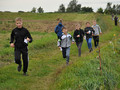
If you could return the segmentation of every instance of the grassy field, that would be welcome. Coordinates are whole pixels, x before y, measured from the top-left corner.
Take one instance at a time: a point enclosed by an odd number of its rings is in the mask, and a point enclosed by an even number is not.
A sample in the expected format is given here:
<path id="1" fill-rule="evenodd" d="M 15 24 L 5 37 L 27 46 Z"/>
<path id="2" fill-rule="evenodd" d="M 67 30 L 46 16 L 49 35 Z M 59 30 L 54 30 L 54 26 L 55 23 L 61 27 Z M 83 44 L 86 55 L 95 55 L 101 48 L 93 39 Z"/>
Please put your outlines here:
<path id="1" fill-rule="evenodd" d="M 109 90 L 120 89 L 120 75 L 119 77 L 120 72 L 119 67 L 120 69 L 120 60 L 119 62 L 120 54 L 120 49 L 119 45 L 120 45 L 119 27 L 115 27 L 113 21 L 111 20 L 111 16 L 107 15 L 102 15 L 90 13 L 91 14 L 67 13 L 60 14 L 58 13 L 54 13 L 48 14 L 50 13 L 43 14 L 21 13 L 0 13 L 0 47 L 1 47 L 0 52 L 0 90 Z M 73 35 L 73 31 L 75 28 L 75 24 L 77 23 L 81 23 L 83 29 L 85 26 L 85 22 L 88 21 L 92 22 L 93 19 L 96 19 L 99 25 L 101 26 L 103 33 L 100 38 L 101 55 L 102 61 L 102 73 L 101 75 L 100 71 L 96 69 L 99 67 L 99 61 L 96 57 L 99 55 L 96 53 L 97 49 L 96 49 L 91 53 L 88 52 L 87 44 L 85 40 L 84 40 L 82 48 L 82 57 L 79 58 L 78 55 L 77 49 L 75 44 L 71 45 L 70 64 L 67 68 L 65 64 L 65 59 L 63 59 L 61 53 L 57 47 L 56 45 L 57 37 L 55 33 L 53 32 L 56 25 L 56 18 L 60 18 L 58 17 L 63 18 L 64 22 L 64 25 L 68 27 L 69 32 Z M 29 76 L 25 77 L 22 74 L 22 72 L 17 72 L 17 66 L 14 62 L 14 49 L 9 47 L 9 43 L 11 30 L 15 27 L 14 23 L 14 19 L 17 17 L 22 17 L 24 20 L 24 26 L 28 28 L 34 40 L 32 44 L 29 44 L 29 58 L 30 56 L 29 67 L 28 72 Z M 113 45 L 108 42 L 112 41 L 115 45 L 115 49 L 113 49 Z M 116 37 L 112 36 L 116 33 Z"/>

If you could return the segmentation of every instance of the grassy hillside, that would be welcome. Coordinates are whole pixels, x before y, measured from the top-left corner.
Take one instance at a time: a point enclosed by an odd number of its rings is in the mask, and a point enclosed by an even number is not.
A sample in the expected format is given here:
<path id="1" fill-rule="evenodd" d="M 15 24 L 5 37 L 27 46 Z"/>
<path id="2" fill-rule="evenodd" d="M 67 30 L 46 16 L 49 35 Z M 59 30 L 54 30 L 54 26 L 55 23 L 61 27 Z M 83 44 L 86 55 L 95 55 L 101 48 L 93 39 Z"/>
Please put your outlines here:
<path id="1" fill-rule="evenodd" d="M 85 89 L 89 90 L 98 89 L 107 90 L 120 89 L 120 85 L 119 80 L 120 82 L 120 77 L 119 75 L 120 71 L 119 69 L 120 67 L 119 62 L 120 55 L 119 41 L 120 43 L 119 36 L 119 27 L 115 27 L 113 21 L 111 20 L 111 16 L 106 15 L 92 14 L 94 13 L 88 14 L 79 14 L 75 13 L 71 14 L 67 13 L 63 14 L 54 13 L 48 14 L 39 14 L 23 13 L 17 14 L 19 13 L 0 13 L 0 26 L 1 24 L 0 31 L 0 47 L 1 45 L 0 54 L 0 90 L 28 90 L 26 89 L 35 90 L 65 90 L 69 89 L 74 90 Z M 69 31 L 72 35 L 76 23 L 82 23 L 83 27 L 82 28 L 86 27 L 84 26 L 85 22 L 88 21 L 92 22 L 93 19 L 96 19 L 99 25 L 101 26 L 103 33 L 100 38 L 101 53 L 102 61 L 102 75 L 101 75 L 99 70 L 96 69 L 99 67 L 99 60 L 95 58 L 99 55 L 96 53 L 97 49 L 96 48 L 93 52 L 89 54 L 86 41 L 84 40 L 82 48 L 82 57 L 79 58 L 78 55 L 77 49 L 75 44 L 74 43 L 71 47 L 70 62 L 71 63 L 67 68 L 65 64 L 65 59 L 63 59 L 61 53 L 57 47 L 56 44 L 57 38 L 55 33 L 53 32 L 56 25 L 56 21 L 55 21 L 57 17 L 63 18 L 64 22 L 64 23 L 68 28 Z M 9 47 L 9 43 L 11 30 L 15 27 L 14 22 L 13 20 L 17 17 L 22 17 L 24 20 L 24 26 L 28 28 L 34 40 L 32 44 L 29 44 L 29 55 L 30 59 L 28 72 L 29 76 L 25 77 L 22 74 L 22 72 L 17 72 L 17 66 L 14 62 L 14 49 Z M 116 53 L 114 54 L 113 48 L 112 44 L 109 44 L 109 40 L 110 41 L 116 42 L 113 40 L 115 40 L 113 34 L 116 34 L 116 40 L 117 38 L 115 49 Z"/>

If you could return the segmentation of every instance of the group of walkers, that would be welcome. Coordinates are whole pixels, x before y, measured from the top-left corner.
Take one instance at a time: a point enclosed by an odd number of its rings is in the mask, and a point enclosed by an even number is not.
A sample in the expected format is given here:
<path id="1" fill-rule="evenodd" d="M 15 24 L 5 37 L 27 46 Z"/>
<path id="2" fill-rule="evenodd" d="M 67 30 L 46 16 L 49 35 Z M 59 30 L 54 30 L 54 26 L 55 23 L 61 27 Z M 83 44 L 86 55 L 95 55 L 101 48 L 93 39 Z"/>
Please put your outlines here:
<path id="1" fill-rule="evenodd" d="M 62 52 L 63 58 L 66 58 L 66 63 L 68 66 L 69 62 L 70 52 L 71 40 L 73 44 L 75 41 L 78 49 L 78 55 L 80 58 L 81 54 L 81 49 L 84 37 L 86 39 L 88 48 L 90 53 L 91 52 L 93 51 L 92 44 L 92 37 L 94 41 L 95 48 L 97 48 L 99 44 L 99 35 L 102 34 L 100 26 L 96 23 L 96 20 L 93 20 L 93 25 L 91 26 L 90 22 L 86 22 L 86 27 L 83 31 L 83 29 L 81 29 L 81 25 L 80 24 L 76 24 L 76 28 L 74 32 L 73 37 L 71 37 L 73 36 L 69 34 L 66 27 L 63 25 L 62 24 L 62 19 L 57 19 L 58 23 L 58 24 L 55 29 L 55 33 L 57 34 L 58 38 L 58 45 L 57 45 L 60 49 Z"/>
<path id="2" fill-rule="evenodd" d="M 81 49 L 83 41 L 83 39 L 86 35 L 86 39 L 89 50 L 89 52 L 92 52 L 93 51 L 92 46 L 92 42 L 91 44 L 92 38 L 93 37 L 96 49 L 98 47 L 99 43 L 99 33 L 102 33 L 100 28 L 98 24 L 97 26 L 95 19 L 93 22 L 93 26 L 91 28 L 90 22 L 86 22 L 86 27 L 83 31 L 81 28 L 81 25 L 80 24 L 76 24 L 76 30 L 74 32 L 73 38 L 68 32 L 66 27 L 62 25 L 62 19 L 57 19 L 58 23 L 58 24 L 55 28 L 55 33 L 57 34 L 58 38 L 58 46 L 62 52 L 63 56 L 63 58 L 66 58 L 66 63 L 68 66 L 70 57 L 70 52 L 71 40 L 73 44 L 75 41 L 78 49 L 78 53 L 79 51 L 78 55 L 81 56 Z M 29 32 L 26 28 L 23 27 L 23 20 L 20 18 L 16 18 L 15 21 L 17 27 L 14 29 L 12 31 L 10 38 L 11 38 L 10 41 L 10 45 L 13 49 L 14 47 L 15 57 L 15 63 L 18 64 L 17 70 L 20 72 L 22 67 L 21 56 L 22 54 L 23 64 L 23 75 L 25 75 L 26 77 L 27 73 L 29 60 L 28 53 L 28 47 L 27 49 L 28 43 L 31 43 L 33 39 L 32 38 Z"/>

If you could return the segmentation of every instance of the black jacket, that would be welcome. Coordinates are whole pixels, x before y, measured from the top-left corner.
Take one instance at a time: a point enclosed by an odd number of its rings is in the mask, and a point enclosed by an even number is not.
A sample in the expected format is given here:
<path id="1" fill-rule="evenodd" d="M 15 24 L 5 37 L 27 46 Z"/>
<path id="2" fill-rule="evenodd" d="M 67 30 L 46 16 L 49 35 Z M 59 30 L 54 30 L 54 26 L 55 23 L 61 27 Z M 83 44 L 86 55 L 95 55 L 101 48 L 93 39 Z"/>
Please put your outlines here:
<path id="1" fill-rule="evenodd" d="M 93 28 L 91 27 L 86 27 L 84 30 L 84 31 L 86 35 L 86 39 L 92 38 L 92 34 L 96 33 L 95 32 Z M 90 33 L 88 35 L 87 32 L 90 31 Z"/>
<path id="2" fill-rule="evenodd" d="M 28 46 L 29 45 L 25 43 L 24 40 L 24 39 L 28 37 L 30 40 L 30 44 L 32 42 L 32 38 L 29 32 L 26 28 L 22 27 L 23 28 L 17 28 L 13 29 L 12 33 L 11 34 L 11 38 L 10 43 L 14 43 L 14 39 L 15 41 L 15 48 L 23 48 Z"/>
<path id="3" fill-rule="evenodd" d="M 80 30 L 75 30 L 74 33 L 73 37 L 74 37 L 76 43 L 81 42 L 83 42 L 84 32 L 81 28 Z M 80 35 L 80 37 L 77 37 L 77 35 Z"/>

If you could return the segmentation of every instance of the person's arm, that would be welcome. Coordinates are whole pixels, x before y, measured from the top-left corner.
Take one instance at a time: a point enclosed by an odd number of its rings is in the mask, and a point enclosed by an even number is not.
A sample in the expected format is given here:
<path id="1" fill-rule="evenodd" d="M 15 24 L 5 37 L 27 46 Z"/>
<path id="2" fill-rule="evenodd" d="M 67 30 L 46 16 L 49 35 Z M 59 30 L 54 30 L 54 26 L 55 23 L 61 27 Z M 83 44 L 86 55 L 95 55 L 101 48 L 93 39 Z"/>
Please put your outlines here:
<path id="1" fill-rule="evenodd" d="M 13 30 L 10 37 L 10 46 L 13 47 L 14 47 L 14 37 L 15 33 L 14 35 L 14 30 Z"/>
<path id="2" fill-rule="evenodd" d="M 84 30 L 84 34 L 87 34 L 86 27 Z"/>
<path id="3" fill-rule="evenodd" d="M 95 33 L 95 31 L 92 27 L 92 37 Z"/>
<path id="4" fill-rule="evenodd" d="M 77 37 L 76 32 L 75 30 L 73 37 L 75 40 Z"/>
<path id="5" fill-rule="evenodd" d="M 28 36 L 27 41 L 29 41 L 31 43 L 33 40 L 31 36 L 31 35 L 27 29 L 27 38 Z"/>
<path id="6" fill-rule="evenodd" d="M 99 32 L 102 33 L 100 26 L 98 26 Z"/>
<path id="7" fill-rule="evenodd" d="M 74 39 L 71 35 L 71 38 L 70 38 L 73 44 L 75 41 Z"/>
<path id="8" fill-rule="evenodd" d="M 55 33 L 57 34 L 58 33 L 57 26 L 55 28 Z"/>
<path id="9" fill-rule="evenodd" d="M 85 33 L 82 29 L 82 35 L 84 38 Z"/>
<path id="10" fill-rule="evenodd" d="M 62 40 L 58 39 L 57 44 L 57 45 L 60 49 L 61 45 L 61 41 Z"/>

